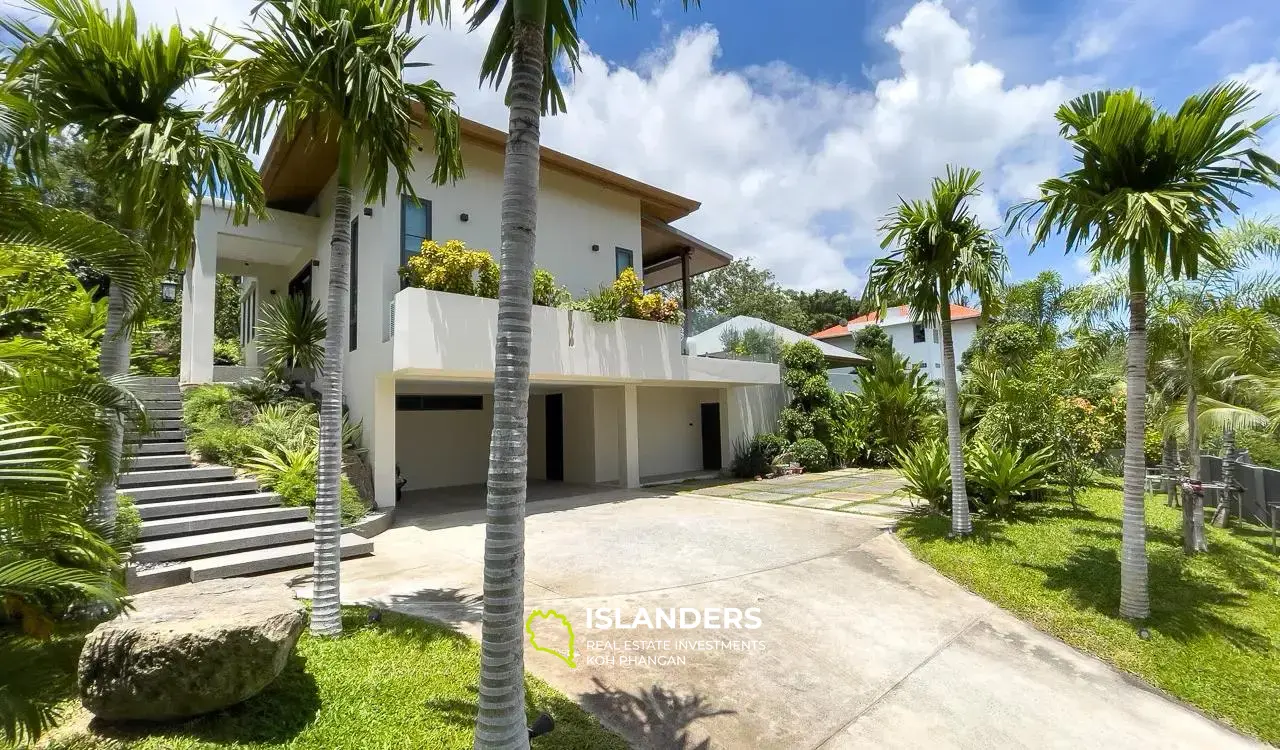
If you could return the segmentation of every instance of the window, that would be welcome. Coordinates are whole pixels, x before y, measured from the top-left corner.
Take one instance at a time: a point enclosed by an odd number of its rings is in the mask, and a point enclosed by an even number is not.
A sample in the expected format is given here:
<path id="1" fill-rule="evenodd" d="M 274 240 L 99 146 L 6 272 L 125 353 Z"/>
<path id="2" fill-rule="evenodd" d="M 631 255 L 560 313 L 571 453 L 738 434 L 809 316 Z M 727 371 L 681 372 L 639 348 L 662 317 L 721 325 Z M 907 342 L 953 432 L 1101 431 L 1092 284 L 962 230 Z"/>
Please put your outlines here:
<path id="1" fill-rule="evenodd" d="M 921 343 L 925 342 L 925 329 L 923 325 L 919 324 L 913 324 L 913 343 Z"/>
<path id="2" fill-rule="evenodd" d="M 939 328 L 935 327 L 931 329 L 932 335 L 932 343 L 939 343 Z"/>
<path id="3" fill-rule="evenodd" d="M 462 411 L 471 410 L 478 411 L 483 410 L 483 396 L 475 395 L 396 395 L 396 411 Z"/>
<path id="4" fill-rule="evenodd" d="M 402 237 L 401 246 L 400 265 L 405 265 L 409 256 L 418 253 L 425 240 L 431 239 L 431 205 L 430 201 L 417 200 L 410 196 L 401 196 L 401 233 Z"/>
<path id="5" fill-rule="evenodd" d="M 350 263 L 349 280 L 349 318 L 348 325 L 349 351 L 354 351 L 357 347 L 358 314 L 359 248 L 359 224 L 358 219 L 352 219 L 350 227 L 350 250 L 349 259 Z"/>
<path id="6" fill-rule="evenodd" d="M 241 300 L 240 315 L 241 328 L 240 333 L 240 342 L 243 347 L 253 341 L 256 325 L 257 289 L 256 283 L 252 283 Z"/>
<path id="7" fill-rule="evenodd" d="M 615 247 L 615 278 L 628 268 L 634 268 L 633 261 L 633 253 L 631 250 L 619 247 Z"/>

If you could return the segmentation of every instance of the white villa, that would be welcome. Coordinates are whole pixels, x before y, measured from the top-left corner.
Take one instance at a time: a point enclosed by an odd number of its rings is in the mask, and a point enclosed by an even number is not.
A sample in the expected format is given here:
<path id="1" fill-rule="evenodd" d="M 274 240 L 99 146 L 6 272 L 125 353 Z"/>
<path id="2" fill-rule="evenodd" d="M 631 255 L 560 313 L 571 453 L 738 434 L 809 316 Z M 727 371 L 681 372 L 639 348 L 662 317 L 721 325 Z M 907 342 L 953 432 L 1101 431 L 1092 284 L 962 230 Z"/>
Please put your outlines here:
<path id="1" fill-rule="evenodd" d="M 879 325 L 890 338 L 896 351 L 910 361 L 923 365 L 930 378 L 936 380 L 942 380 L 942 361 L 939 328 L 914 323 L 909 307 L 903 305 L 889 308 L 883 320 L 876 311 L 849 320 L 846 324 L 833 326 L 813 334 L 814 338 L 853 352 L 853 336 L 860 330 L 872 325 Z M 979 310 L 952 303 L 950 309 L 954 353 L 958 364 L 962 355 L 971 345 L 976 334 L 981 314 Z"/>
<path id="2" fill-rule="evenodd" d="M 465 120 L 462 129 L 465 178 L 445 187 L 430 184 L 434 155 L 419 148 L 411 178 L 421 203 L 402 196 L 355 210 L 344 396 L 353 420 L 362 420 L 379 508 L 394 504 L 397 463 L 410 490 L 483 484 L 486 475 L 491 417 L 496 300 L 403 287 L 397 270 L 425 239 L 460 239 L 473 249 L 498 250 L 504 132 Z M 652 480 L 726 467 L 734 440 L 773 428 L 783 398 L 778 365 L 683 355 L 684 332 L 677 326 L 631 319 L 599 324 L 587 313 L 535 306 L 531 381 L 529 467 L 530 479 L 635 487 Z M 255 366 L 254 323 L 264 304 L 281 295 L 302 295 L 322 301 L 326 294 L 336 159 L 336 145 L 303 135 L 273 142 L 261 168 L 270 219 L 237 227 L 217 204 L 205 204 L 196 225 L 197 250 L 183 278 L 181 382 L 187 384 L 233 379 L 243 371 L 213 365 L 215 274 L 242 277 L 242 334 L 248 367 Z M 630 265 L 650 288 L 726 265 L 731 256 L 669 225 L 699 208 L 699 203 L 553 150 L 543 148 L 536 261 L 577 297 L 598 289 Z"/>

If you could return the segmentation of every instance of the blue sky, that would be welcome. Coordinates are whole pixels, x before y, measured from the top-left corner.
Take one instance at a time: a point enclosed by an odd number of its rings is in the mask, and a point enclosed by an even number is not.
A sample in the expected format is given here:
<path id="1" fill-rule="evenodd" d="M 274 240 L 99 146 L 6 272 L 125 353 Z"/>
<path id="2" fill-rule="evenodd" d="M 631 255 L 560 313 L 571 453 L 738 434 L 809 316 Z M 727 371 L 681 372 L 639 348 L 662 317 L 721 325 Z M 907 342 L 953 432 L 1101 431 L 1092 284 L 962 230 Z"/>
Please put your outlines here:
<path id="1" fill-rule="evenodd" d="M 1031 0 L 993 0 L 945 3 L 953 16 L 967 25 L 973 37 L 976 56 L 1003 70 L 1008 83 L 1032 85 L 1053 77 L 1077 78 L 1087 88 L 1136 86 L 1165 106 L 1175 107 L 1186 95 L 1280 55 L 1280 3 L 1257 0 L 1218 2 L 1197 0 L 1058 2 Z M 884 31 L 899 21 L 914 3 L 897 1 L 765 0 L 708 1 L 686 14 L 675 0 L 643 6 L 635 19 L 604 1 L 589 9 L 581 29 L 592 50 L 615 65 L 635 66 L 683 32 L 710 24 L 719 32 L 720 54 L 715 64 L 726 70 L 743 70 L 781 60 L 809 77 L 862 90 L 897 72 L 897 54 L 884 40 Z M 1027 255 L 1024 242 L 1015 237 L 1008 240 L 1012 277 L 1025 278 L 1044 268 L 1057 268 L 1070 279 L 1081 279 L 1080 263 L 1062 256 L 1060 244 Z M 1266 198 L 1248 203 L 1250 212 L 1268 211 Z M 849 258 L 859 274 L 862 258 Z"/>
<path id="2" fill-rule="evenodd" d="M 1249 81 L 1263 94 L 1258 111 L 1280 111 L 1280 2 L 1270 0 L 704 0 L 703 7 L 685 13 L 677 0 L 642 0 L 635 19 L 613 0 L 588 2 L 580 30 L 589 49 L 567 90 L 569 112 L 543 122 L 544 143 L 702 202 L 703 207 L 678 225 L 717 246 L 770 268 L 787 285 L 862 290 L 867 264 L 879 254 L 876 222 L 901 196 L 923 196 L 931 178 L 953 162 L 983 170 L 986 191 L 975 207 L 992 226 L 1010 204 L 1033 196 L 1037 183 L 1068 168 L 1069 156 L 1052 119 L 1054 109 L 1072 96 L 1101 87 L 1136 86 L 1165 106 L 1177 106 L 1187 94 L 1231 76 Z M 433 64 L 424 71 L 456 94 L 463 116 L 505 128 L 507 115 L 500 94 L 476 85 L 489 28 L 469 34 L 461 24 L 429 30 L 415 57 Z M 203 28 L 214 21 L 224 28 L 243 24 L 256 0 L 133 0 L 143 21 Z M 1015 235 L 1006 241 L 1013 281 L 1055 267 L 1072 283 L 1088 277 L 1088 266 L 1052 245 L 1028 257 L 1023 239 Z M 1248 213 L 1280 214 L 1280 196 L 1272 194 L 1245 203 Z M 1266 150 L 1280 156 L 1280 135 L 1268 132 Z M 210 87 L 192 93 L 197 101 L 217 95 Z"/>

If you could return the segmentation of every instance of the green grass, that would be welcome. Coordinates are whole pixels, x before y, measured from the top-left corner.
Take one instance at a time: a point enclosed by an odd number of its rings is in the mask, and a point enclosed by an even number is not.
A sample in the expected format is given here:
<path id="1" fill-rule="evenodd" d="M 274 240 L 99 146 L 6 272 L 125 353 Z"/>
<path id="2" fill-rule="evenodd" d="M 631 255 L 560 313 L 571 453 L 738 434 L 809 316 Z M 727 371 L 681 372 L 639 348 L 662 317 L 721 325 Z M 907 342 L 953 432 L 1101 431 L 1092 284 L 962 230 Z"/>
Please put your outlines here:
<path id="1" fill-rule="evenodd" d="M 175 725 L 93 727 L 92 733 L 55 733 L 48 750 L 194 750 L 210 748 L 317 750 L 418 748 L 471 750 L 479 664 L 478 645 L 445 626 L 385 612 L 381 623 L 369 624 L 366 609 L 354 607 L 344 609 L 344 637 L 331 640 L 301 636 L 295 657 L 276 681 L 253 699 L 229 709 Z M 627 744 L 603 727 L 579 706 L 538 679 L 529 677 L 526 682 L 529 721 L 545 710 L 556 719 L 556 730 L 534 742 L 532 747 L 572 750 L 625 750 Z"/>
<path id="2" fill-rule="evenodd" d="M 1233 726 L 1273 744 L 1280 744 L 1280 559 L 1269 552 L 1269 530 L 1250 525 L 1228 531 L 1208 527 L 1209 552 L 1189 559 L 1181 551 L 1181 511 L 1150 500 L 1147 506 L 1151 609 L 1149 642 L 1140 639 L 1134 626 L 1118 618 L 1121 496 L 1117 489 L 1092 489 L 1083 495 L 1079 512 L 1059 502 L 1025 504 L 1020 519 L 1008 523 L 977 519 L 973 539 L 962 542 L 948 541 L 949 520 L 934 515 L 904 518 L 897 532 L 914 554 L 951 578 L 1038 627 L 1143 679 Z"/>

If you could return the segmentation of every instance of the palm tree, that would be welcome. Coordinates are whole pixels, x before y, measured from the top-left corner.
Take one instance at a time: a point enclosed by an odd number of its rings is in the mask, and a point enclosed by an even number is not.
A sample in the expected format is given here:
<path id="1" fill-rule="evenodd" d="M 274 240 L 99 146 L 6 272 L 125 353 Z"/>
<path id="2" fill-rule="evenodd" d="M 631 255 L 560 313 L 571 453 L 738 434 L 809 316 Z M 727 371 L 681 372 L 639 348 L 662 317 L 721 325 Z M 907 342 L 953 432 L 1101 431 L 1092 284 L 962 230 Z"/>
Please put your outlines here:
<path id="1" fill-rule="evenodd" d="M 354 187 L 361 186 L 365 205 L 385 199 L 390 173 L 394 172 L 399 192 L 415 196 L 409 177 L 418 142 L 416 126 L 423 115 L 434 134 L 436 158 L 433 180 L 441 185 L 463 174 L 459 142 L 460 123 L 451 94 L 434 81 L 408 83 L 403 76 L 408 58 L 422 40 L 401 29 L 401 21 L 409 20 L 409 0 L 266 0 L 255 7 L 254 26 L 230 39 L 250 54 L 226 66 L 219 77 L 225 89 L 213 112 L 233 136 L 257 149 L 272 126 L 292 138 L 305 124 L 338 143 L 338 164 L 331 239 L 320 416 L 320 446 L 315 523 L 314 597 L 310 630 L 317 635 L 340 635 L 340 518 L 339 485 L 342 468 L 342 417 L 344 340 L 350 279 L 350 232 Z"/>
<path id="2" fill-rule="evenodd" d="M 123 227 L 144 244 L 156 274 L 185 265 L 194 244 L 194 223 L 205 195 L 220 197 L 231 205 L 237 223 L 263 212 L 263 192 L 251 160 L 235 143 L 202 130 L 202 110 L 185 107 L 179 99 L 191 83 L 207 76 L 223 62 L 225 52 L 204 33 L 186 34 L 176 25 L 164 30 L 152 27 L 140 34 L 136 14 L 128 1 L 113 16 L 92 0 L 26 0 L 27 6 L 48 21 L 41 33 L 15 21 L 3 21 L 3 28 L 17 39 L 18 45 L 6 72 L 5 93 L 21 104 L 8 109 L 26 118 L 9 143 L 17 166 L 34 171 L 47 153 L 47 137 L 70 129 L 79 131 L 94 152 L 103 155 L 104 184 L 113 185 Z M 128 372 L 131 328 L 140 310 L 110 284 L 106 329 L 101 348 L 100 369 L 107 377 Z M 115 470 L 105 476 L 98 497 L 98 513 L 106 524 L 115 523 Z M 112 455 L 122 452 L 123 432 L 111 436 Z"/>
<path id="3" fill-rule="evenodd" d="M 1147 377 L 1147 295 L 1149 270 L 1159 275 L 1196 277 L 1201 260 L 1220 263 L 1222 254 L 1213 232 L 1225 212 L 1238 213 L 1234 198 L 1255 184 L 1275 186 L 1280 164 L 1254 148 L 1270 116 L 1249 123 L 1240 119 L 1258 97 L 1255 92 L 1240 83 L 1224 83 L 1188 98 L 1176 113 L 1164 112 L 1134 90 L 1093 92 L 1062 105 L 1056 113 L 1062 135 L 1072 144 L 1078 168 L 1041 184 L 1041 197 L 1011 208 L 1009 226 L 1035 222 L 1032 248 L 1044 245 L 1052 235 L 1063 235 L 1068 253 L 1085 247 L 1098 264 L 1127 264 L 1129 312 L 1126 378 L 1126 422 L 1120 616 L 1140 621 L 1150 615 L 1145 538 L 1143 442 Z"/>
<path id="4" fill-rule="evenodd" d="M 94 603 L 113 613 L 123 605 L 122 551 L 129 543 L 95 522 L 90 512 L 99 480 L 116 469 L 109 439 L 116 427 L 142 423 L 141 406 L 127 391 L 89 371 L 88 364 L 35 333 L 0 340 L 0 600 L 0 661 L 6 665 L 0 676 L 0 741 L 14 743 L 34 739 L 54 722 L 70 678 L 47 641 L 74 606 Z M 8 284 L 18 292 L 0 300 L 0 323 L 10 332 L 14 313 L 21 311 L 41 329 L 60 319 L 67 327 L 78 325 L 64 285 L 39 288 L 39 259 L 54 254 L 80 259 L 109 274 L 127 304 L 136 304 L 149 288 L 149 258 L 137 243 L 113 228 L 82 213 L 44 206 L 29 185 L 17 184 L 9 168 L 0 165 L 0 275 L 31 285 Z M 92 340 L 92 325 L 81 334 Z M 66 271 L 70 284 L 79 283 Z"/>
<path id="5" fill-rule="evenodd" d="M 966 291 L 977 295 L 985 312 L 990 312 L 1007 266 L 1006 257 L 991 231 L 983 228 L 967 202 L 981 193 L 980 173 L 973 169 L 947 167 L 945 176 L 934 179 L 929 200 L 901 201 L 897 208 L 883 218 L 880 229 L 884 236 L 881 247 L 896 246 L 888 257 L 876 260 L 871 267 L 866 293 L 882 311 L 899 300 L 906 302 L 916 323 L 940 327 L 945 401 L 952 491 L 951 534 L 958 537 L 970 534 L 972 527 L 965 484 L 960 415 L 950 308 L 953 297 Z"/>
<path id="6" fill-rule="evenodd" d="M 484 611 L 482 626 L 482 671 L 475 741 L 477 749 L 529 747 L 524 715 L 523 656 L 524 517 L 527 483 L 527 415 L 534 258 L 540 154 L 540 124 L 542 113 L 565 111 L 566 104 L 555 66 L 562 55 L 570 70 L 579 70 L 580 41 L 576 25 L 585 0 L 462 0 L 471 31 L 495 16 L 497 22 L 481 65 L 480 78 L 499 87 L 510 72 L 506 95 L 510 119 L 505 152 L 502 201 L 499 305 L 495 353 L 494 415 L 487 485 Z M 450 0 L 414 0 L 422 20 L 450 19 Z M 635 14 L 638 0 L 621 0 Z M 681 0 L 686 9 L 700 0 Z"/>

